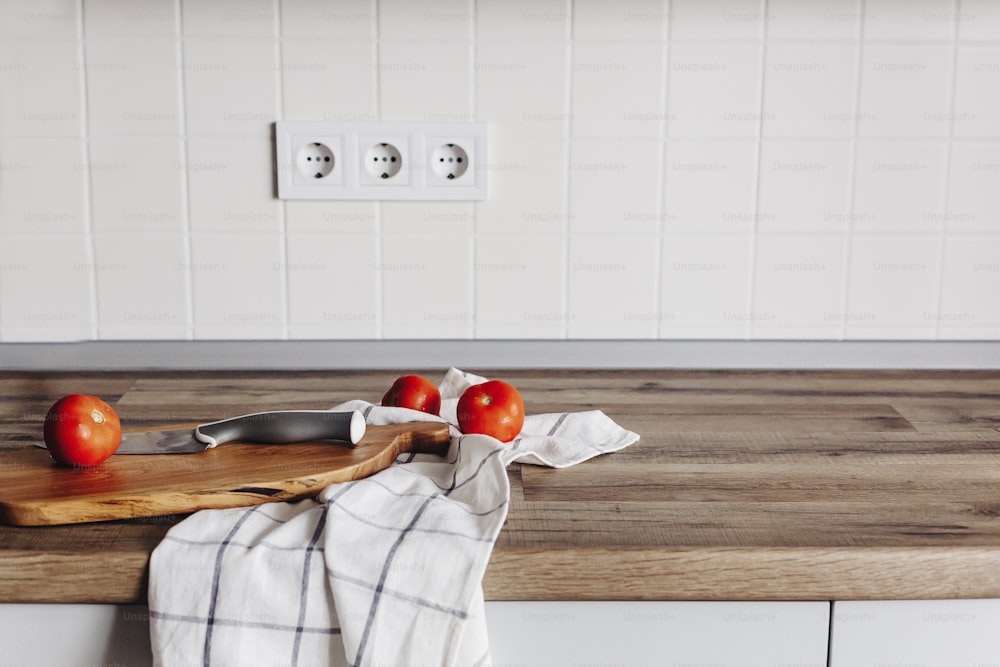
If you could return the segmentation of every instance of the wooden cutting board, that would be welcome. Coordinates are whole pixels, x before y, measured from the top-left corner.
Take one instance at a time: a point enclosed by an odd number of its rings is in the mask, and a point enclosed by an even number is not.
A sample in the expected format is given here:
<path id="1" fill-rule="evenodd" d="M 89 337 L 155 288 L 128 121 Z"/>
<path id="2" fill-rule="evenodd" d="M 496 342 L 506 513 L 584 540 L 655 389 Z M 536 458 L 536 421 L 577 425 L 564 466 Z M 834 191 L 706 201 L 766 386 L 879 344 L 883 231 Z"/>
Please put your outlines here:
<path id="1" fill-rule="evenodd" d="M 0 521 L 11 525 L 30 526 L 79 523 L 187 513 L 203 509 L 221 509 L 313 497 L 330 484 L 364 478 L 389 466 L 399 454 L 407 452 L 446 453 L 450 440 L 447 424 L 431 422 L 415 422 L 404 424 L 368 427 L 365 436 L 356 446 L 327 442 L 274 445 L 228 443 L 196 454 L 116 455 L 93 469 L 75 469 L 57 464 L 45 449 L 33 446 L 0 452 Z"/>

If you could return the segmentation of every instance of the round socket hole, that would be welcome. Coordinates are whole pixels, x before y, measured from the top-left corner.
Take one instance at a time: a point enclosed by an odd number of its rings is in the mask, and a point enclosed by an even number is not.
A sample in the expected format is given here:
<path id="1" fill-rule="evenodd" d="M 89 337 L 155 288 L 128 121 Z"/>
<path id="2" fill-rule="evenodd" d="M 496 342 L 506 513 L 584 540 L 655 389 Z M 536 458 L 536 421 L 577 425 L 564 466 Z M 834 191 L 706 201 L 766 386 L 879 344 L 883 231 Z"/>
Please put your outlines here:
<path id="1" fill-rule="evenodd" d="M 467 172 L 469 164 L 469 159 L 465 150 L 456 144 L 447 143 L 437 148 L 432 155 L 431 162 L 434 173 L 440 178 L 450 180 L 458 179 Z"/>
<path id="2" fill-rule="evenodd" d="M 319 179 L 326 177 L 333 171 L 335 163 L 335 156 L 331 149 L 323 143 L 314 142 L 305 145 L 299 149 L 297 156 L 297 165 L 300 172 L 304 177 Z"/>
<path id="3" fill-rule="evenodd" d="M 402 156 L 396 147 L 387 143 L 378 143 L 367 150 L 363 159 L 366 171 L 373 177 L 384 180 L 390 179 L 398 174 L 402 166 Z"/>

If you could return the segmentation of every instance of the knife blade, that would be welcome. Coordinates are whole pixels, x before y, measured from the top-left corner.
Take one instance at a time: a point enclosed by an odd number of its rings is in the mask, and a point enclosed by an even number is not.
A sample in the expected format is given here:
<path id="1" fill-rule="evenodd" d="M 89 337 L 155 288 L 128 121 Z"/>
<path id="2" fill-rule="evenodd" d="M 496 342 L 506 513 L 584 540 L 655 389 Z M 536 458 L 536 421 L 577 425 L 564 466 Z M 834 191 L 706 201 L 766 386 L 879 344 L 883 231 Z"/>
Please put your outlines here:
<path id="1" fill-rule="evenodd" d="M 360 441 L 366 430 L 364 417 L 359 411 L 341 412 L 325 410 L 287 410 L 254 413 L 198 425 L 193 429 L 189 427 L 123 433 L 122 442 L 114 454 L 173 454 L 196 453 L 232 441 L 273 444 L 284 444 L 329 439 L 345 441 L 353 445 Z M 45 443 L 35 443 L 42 448 Z"/>

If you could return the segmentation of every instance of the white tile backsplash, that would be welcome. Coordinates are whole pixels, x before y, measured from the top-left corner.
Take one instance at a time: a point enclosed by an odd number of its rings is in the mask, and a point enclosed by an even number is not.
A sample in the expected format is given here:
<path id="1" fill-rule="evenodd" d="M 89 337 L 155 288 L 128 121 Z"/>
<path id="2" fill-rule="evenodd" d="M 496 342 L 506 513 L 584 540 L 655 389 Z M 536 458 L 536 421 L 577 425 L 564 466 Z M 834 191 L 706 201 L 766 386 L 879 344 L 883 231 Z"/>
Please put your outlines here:
<path id="1" fill-rule="evenodd" d="M 713 232 L 746 233 L 754 229 L 757 182 L 757 142 L 746 140 L 731 141 L 671 141 L 667 143 L 664 169 L 665 189 L 664 227 L 667 231 L 700 233 Z"/>
<path id="2" fill-rule="evenodd" d="M 866 137 L 947 137 L 950 125 L 951 74 L 953 51 L 951 46 L 896 44 L 865 44 L 862 48 L 862 59 L 859 109 L 857 114 L 859 135 Z"/>
<path id="3" fill-rule="evenodd" d="M 716 138 L 754 137 L 758 135 L 761 122 L 761 45 L 754 43 L 699 42 L 674 44 L 670 49 L 668 96 L 667 110 L 669 135 L 674 138 L 683 136 Z"/>
<path id="4" fill-rule="evenodd" d="M 650 239 L 640 236 L 613 236 L 576 234 L 570 241 L 568 260 L 568 333 L 571 338 L 595 339 L 608 338 L 632 339 L 653 338 L 657 336 L 658 310 L 656 306 L 656 284 L 646 279 L 656 272 L 658 248 Z"/>
<path id="5" fill-rule="evenodd" d="M 625 0 L 212 0 L 6 0 L 0 4 L 0 340 L 161 339 L 338 339 L 415 338 L 1000 339 L 1000 186 L 1000 10 L 995 0 Z M 485 121 L 490 125 L 489 200 L 475 203 L 281 202 L 274 195 L 272 123 L 275 119 Z"/>
<path id="6" fill-rule="evenodd" d="M 925 143 L 860 141 L 857 146 L 854 198 L 855 231 L 862 233 L 877 232 L 926 233 L 939 231 L 944 223 L 946 146 L 943 142 Z"/>
<path id="7" fill-rule="evenodd" d="M 377 296 L 378 262 L 378 239 L 374 234 L 288 233 L 287 261 L 285 269 L 288 277 L 289 337 L 296 339 L 370 339 L 378 336 L 379 316 Z"/>
<path id="8" fill-rule="evenodd" d="M 182 190 L 186 173 L 183 160 L 183 140 L 179 138 L 141 137 L 103 137 L 90 140 L 90 158 L 92 165 L 90 170 L 93 225 L 94 231 L 141 232 L 160 231 L 177 233 L 183 231 L 186 212 L 183 203 Z"/>
<path id="9" fill-rule="evenodd" d="M 72 41 L 22 40 L 2 38 L 0 42 L 0 105 L 0 134 L 18 138 L 33 137 L 84 137 L 83 102 L 80 44 Z"/>
<path id="10" fill-rule="evenodd" d="M 194 337 L 198 339 L 278 339 L 286 336 L 287 264 L 284 239 L 278 234 L 248 234 L 192 233 L 190 260 L 186 268 L 191 277 L 193 298 Z"/>
<path id="11" fill-rule="evenodd" d="M 0 324 L 5 342 L 64 341 L 90 338 L 94 335 L 92 306 L 94 302 L 92 281 L 95 268 L 90 240 L 81 234 L 1 234 L 0 239 Z"/>
<path id="12" fill-rule="evenodd" d="M 982 47 L 962 46 L 957 49 L 957 58 L 955 78 L 955 98 L 953 118 L 955 136 L 972 138 L 995 137 L 1000 135 L 1000 97 L 997 93 L 1000 88 L 1000 47 Z"/>
<path id="13" fill-rule="evenodd" d="M 190 337 L 190 329 L 188 301 L 190 293 L 184 271 L 187 261 L 187 250 L 182 236 L 166 232 L 111 232 L 97 234 L 94 239 L 95 251 L 94 271 L 96 275 L 98 295 L 98 337 L 108 339 L 185 339 Z M 163 276 L 178 275 L 181 279 L 165 280 Z"/>
<path id="14" fill-rule="evenodd" d="M 767 141 L 762 142 L 760 165 L 758 220 L 758 230 L 765 232 L 783 232 L 804 234 L 840 232 L 845 231 L 850 217 L 849 179 L 851 159 L 851 144 L 845 141 Z"/>
<path id="15" fill-rule="evenodd" d="M 852 240 L 849 270 L 848 307 L 843 315 L 846 325 L 846 339 L 923 339 L 935 337 L 937 325 L 939 296 L 938 280 L 940 273 L 941 241 L 938 236 L 859 236 Z"/>
<path id="16" fill-rule="evenodd" d="M 132 135 L 136 136 L 179 135 L 181 126 L 179 98 L 177 49 L 175 40 L 149 38 L 89 40 L 86 45 L 86 63 L 89 136 L 94 137 Z"/>
<path id="17" fill-rule="evenodd" d="M 996 337 L 995 332 L 1000 323 L 1000 299 L 983 297 L 1000 294 L 1000 239 L 993 237 L 959 237 L 947 239 L 945 247 L 940 310 L 938 314 L 939 336 L 945 339 L 988 339 Z"/>

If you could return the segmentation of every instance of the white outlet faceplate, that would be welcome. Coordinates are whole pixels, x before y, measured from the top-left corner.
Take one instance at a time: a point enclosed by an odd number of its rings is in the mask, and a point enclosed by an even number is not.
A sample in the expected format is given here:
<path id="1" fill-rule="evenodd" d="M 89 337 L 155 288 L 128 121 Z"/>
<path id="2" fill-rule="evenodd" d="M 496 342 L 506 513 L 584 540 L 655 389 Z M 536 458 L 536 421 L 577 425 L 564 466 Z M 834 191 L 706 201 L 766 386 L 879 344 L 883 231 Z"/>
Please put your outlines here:
<path id="1" fill-rule="evenodd" d="M 277 121 L 275 125 L 277 181 L 279 199 L 352 200 L 472 201 L 487 199 L 487 125 L 483 123 L 356 122 Z"/>

